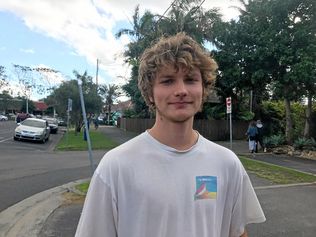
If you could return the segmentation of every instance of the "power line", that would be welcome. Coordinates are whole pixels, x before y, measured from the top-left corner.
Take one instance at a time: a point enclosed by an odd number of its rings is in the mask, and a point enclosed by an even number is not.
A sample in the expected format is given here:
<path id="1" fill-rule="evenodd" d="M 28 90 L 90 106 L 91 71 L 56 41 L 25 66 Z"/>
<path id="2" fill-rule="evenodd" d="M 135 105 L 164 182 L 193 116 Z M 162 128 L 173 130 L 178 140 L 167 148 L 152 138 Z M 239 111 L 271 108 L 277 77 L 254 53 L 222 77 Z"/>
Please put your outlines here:
<path id="1" fill-rule="evenodd" d="M 167 12 L 174 4 L 177 0 L 174 0 L 165 11 L 159 18 L 156 23 L 156 27 L 159 22 L 164 16 Z M 201 4 L 193 9 L 195 10 L 191 9 L 189 12 L 189 13 L 193 10 L 192 14 L 196 12 L 198 8 L 199 9 L 200 8 L 205 1 L 206 0 L 204 0 L 200 3 Z"/>
<path id="2" fill-rule="evenodd" d="M 156 24 L 158 24 L 158 22 L 163 18 L 161 17 L 165 17 L 164 16 L 167 12 L 173 5 L 177 0 L 174 0 L 165 11 L 160 17 L 157 21 Z"/>

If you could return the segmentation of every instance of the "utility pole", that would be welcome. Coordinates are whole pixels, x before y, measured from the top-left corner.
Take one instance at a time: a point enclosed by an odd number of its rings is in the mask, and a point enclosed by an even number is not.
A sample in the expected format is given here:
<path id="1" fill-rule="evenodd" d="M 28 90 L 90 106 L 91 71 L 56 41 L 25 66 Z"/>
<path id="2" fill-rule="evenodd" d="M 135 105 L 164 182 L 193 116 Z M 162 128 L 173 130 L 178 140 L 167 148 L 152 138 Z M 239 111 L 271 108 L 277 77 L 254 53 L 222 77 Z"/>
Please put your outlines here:
<path id="1" fill-rule="evenodd" d="M 99 65 L 99 61 L 97 58 L 97 62 L 96 73 L 96 84 L 98 87 L 98 75 Z"/>
<path id="2" fill-rule="evenodd" d="M 89 157 L 91 169 L 92 176 L 93 175 L 95 168 L 95 167 L 92 155 L 91 141 L 90 139 L 88 123 L 86 115 L 85 105 L 83 96 L 82 87 L 82 80 L 80 79 L 78 79 L 79 92 L 81 105 L 83 118 L 84 119 L 85 131 L 87 139 L 88 147 Z"/>
<path id="3" fill-rule="evenodd" d="M 28 103 L 28 97 L 26 95 L 26 114 L 29 114 L 28 106 L 29 108 Z"/>

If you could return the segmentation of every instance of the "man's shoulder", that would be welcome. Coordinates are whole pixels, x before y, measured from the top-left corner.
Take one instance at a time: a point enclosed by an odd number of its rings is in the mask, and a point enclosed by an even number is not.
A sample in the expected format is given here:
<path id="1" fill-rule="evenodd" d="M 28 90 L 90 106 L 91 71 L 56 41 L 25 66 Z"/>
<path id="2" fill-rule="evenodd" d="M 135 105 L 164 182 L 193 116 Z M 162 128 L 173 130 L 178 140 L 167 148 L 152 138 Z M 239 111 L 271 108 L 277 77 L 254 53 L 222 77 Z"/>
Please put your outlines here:
<path id="1" fill-rule="evenodd" d="M 216 160 L 216 161 L 225 165 L 226 166 L 238 166 L 240 162 L 239 159 L 235 153 L 231 150 L 215 142 L 209 140 L 205 138 L 203 138 L 204 142 L 204 149 L 208 157 L 209 157 Z"/>
<path id="2" fill-rule="evenodd" d="M 140 151 L 141 148 L 144 147 L 145 140 L 145 134 L 143 133 L 135 137 L 116 147 L 112 149 L 107 153 L 106 154 L 107 156 L 121 154 L 127 153 L 131 154 L 136 151 Z"/>
<path id="3" fill-rule="evenodd" d="M 98 170 L 102 170 L 110 168 L 110 169 L 114 169 L 122 165 L 127 164 L 133 160 L 134 160 L 134 158 L 139 156 L 142 150 L 142 147 L 144 147 L 144 143 L 145 139 L 144 140 L 143 134 L 141 134 L 137 136 L 118 146 L 105 153 L 99 165 L 98 166 Z"/>
<path id="4" fill-rule="evenodd" d="M 204 142 L 203 142 L 208 150 L 213 153 L 218 153 L 228 155 L 236 156 L 234 152 L 227 148 L 213 141 L 211 141 L 203 137 L 202 138 Z"/>

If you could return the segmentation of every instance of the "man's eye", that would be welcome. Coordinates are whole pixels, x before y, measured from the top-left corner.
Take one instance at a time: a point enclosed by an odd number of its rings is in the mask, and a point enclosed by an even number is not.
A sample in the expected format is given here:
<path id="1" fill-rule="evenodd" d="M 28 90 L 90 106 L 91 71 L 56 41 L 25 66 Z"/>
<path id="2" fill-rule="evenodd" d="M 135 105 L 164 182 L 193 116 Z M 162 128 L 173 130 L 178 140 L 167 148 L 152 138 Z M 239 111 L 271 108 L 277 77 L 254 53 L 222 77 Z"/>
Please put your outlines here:
<path id="1" fill-rule="evenodd" d="M 163 80 L 162 79 L 161 84 L 171 84 L 172 82 L 172 80 L 170 79 L 165 79 L 167 80 Z"/>
<path id="2" fill-rule="evenodd" d="M 187 78 L 185 81 L 188 83 L 194 83 L 198 81 L 197 79 L 191 78 Z"/>

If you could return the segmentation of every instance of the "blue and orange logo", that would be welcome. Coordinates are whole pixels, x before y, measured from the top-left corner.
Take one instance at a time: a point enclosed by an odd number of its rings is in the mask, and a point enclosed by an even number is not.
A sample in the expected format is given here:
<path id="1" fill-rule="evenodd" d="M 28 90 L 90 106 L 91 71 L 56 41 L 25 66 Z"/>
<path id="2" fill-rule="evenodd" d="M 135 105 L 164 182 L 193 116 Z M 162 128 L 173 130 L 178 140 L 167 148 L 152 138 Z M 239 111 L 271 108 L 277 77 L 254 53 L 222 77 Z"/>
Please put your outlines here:
<path id="1" fill-rule="evenodd" d="M 216 199 L 217 195 L 217 177 L 215 176 L 197 176 L 196 179 L 196 191 L 194 197 L 195 200 L 202 199 Z"/>

